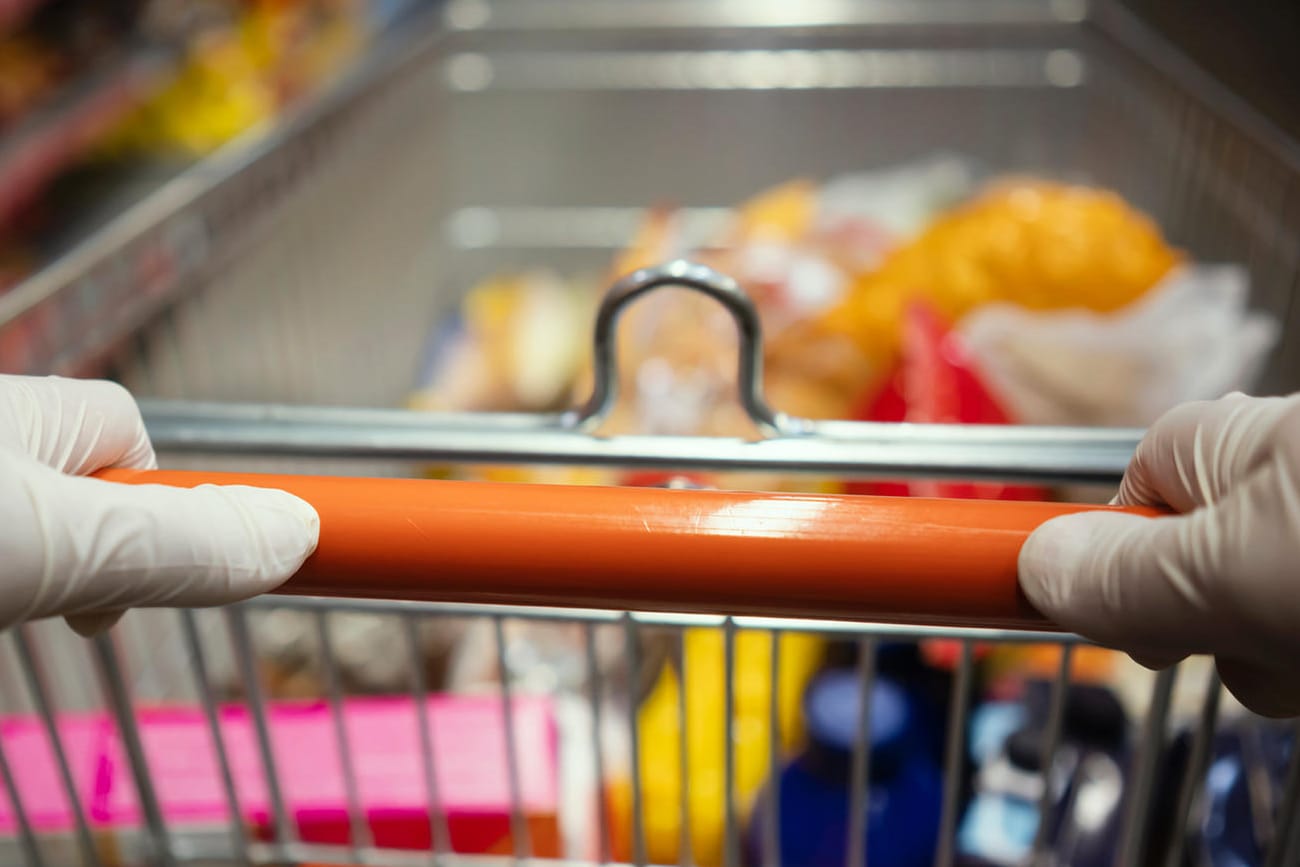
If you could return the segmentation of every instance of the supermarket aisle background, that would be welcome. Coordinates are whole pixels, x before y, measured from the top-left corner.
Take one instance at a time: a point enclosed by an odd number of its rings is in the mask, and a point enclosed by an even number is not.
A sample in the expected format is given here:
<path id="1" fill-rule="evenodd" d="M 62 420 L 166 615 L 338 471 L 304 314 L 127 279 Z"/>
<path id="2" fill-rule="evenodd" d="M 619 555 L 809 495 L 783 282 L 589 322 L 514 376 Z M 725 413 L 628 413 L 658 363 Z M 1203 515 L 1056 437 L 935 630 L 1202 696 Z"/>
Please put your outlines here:
<path id="1" fill-rule="evenodd" d="M 195 42 L 190 93 L 235 95 L 231 114 L 192 111 L 156 87 L 150 122 L 114 139 L 115 153 L 170 152 L 153 169 L 173 181 L 106 238 L 0 296 L 0 369 L 112 373 L 145 397 L 529 412 L 567 407 L 583 392 L 590 307 L 611 272 L 688 253 L 735 274 L 752 290 L 771 339 L 768 385 L 783 409 L 881 422 L 1147 424 L 1164 405 L 1247 383 L 1261 364 L 1281 388 L 1299 372 L 1300 169 L 1217 112 L 1214 101 L 1150 66 L 1142 45 L 1110 41 L 1066 3 L 956 4 L 958 24 L 656 28 L 656 0 L 607 6 L 652 24 L 576 28 L 536 22 L 535 3 L 457 4 L 447 33 L 429 19 L 361 40 L 350 15 L 378 5 L 301 1 L 235 7 L 281 11 Z M 509 689 L 545 698 L 525 711 L 537 758 L 525 778 L 537 854 L 556 855 L 559 801 L 580 855 L 595 852 L 594 804 L 608 800 L 612 855 L 633 858 L 632 771 L 643 774 L 650 851 L 658 862 L 678 859 L 684 836 L 702 866 L 723 863 L 727 715 L 733 711 L 747 863 L 760 863 L 767 819 L 748 809 L 778 778 L 825 789 L 829 815 L 849 814 L 844 781 L 808 773 L 803 750 L 847 769 L 864 707 L 885 709 L 871 748 L 916 771 L 917 799 L 875 814 L 867 840 L 920 840 L 915 862 L 927 862 L 942 809 L 968 855 L 1032 845 L 1033 824 L 990 842 L 985 810 L 1007 800 L 1009 815 L 1033 814 L 1047 729 L 1064 726 L 1073 792 L 1097 809 L 1084 824 L 1104 854 L 1121 838 L 1119 788 L 1147 775 L 1155 821 L 1178 806 L 1176 770 L 1212 755 L 1237 775 L 1213 804 L 1239 804 L 1247 777 L 1267 794 L 1236 827 L 1268 828 L 1278 807 L 1292 730 L 1254 720 L 1226 701 L 1204 659 L 1157 680 L 1106 650 L 960 642 L 918 631 L 874 637 L 685 628 L 602 613 L 572 624 L 309 607 L 268 596 L 243 613 L 203 612 L 196 617 L 210 670 L 200 683 L 177 611 L 131 612 L 114 635 L 158 760 L 154 767 L 169 810 L 200 790 L 205 830 L 226 831 L 216 763 L 186 761 L 207 752 L 200 685 L 237 704 L 223 713 L 251 801 L 234 826 L 362 846 L 382 822 L 350 810 L 358 797 L 382 815 L 395 788 L 407 827 L 394 845 L 426 849 L 438 835 L 438 804 L 417 778 L 413 716 L 426 688 L 462 726 L 438 746 L 470 771 L 453 795 L 490 781 L 493 830 L 456 848 L 501 854 L 520 844 L 502 748 Z M 626 400 L 610 429 L 732 436 L 740 431 L 732 393 L 734 330 L 712 310 L 667 296 L 629 316 L 623 354 Z M 11 729 L 41 731 L 20 647 L 29 636 L 59 714 L 102 706 L 93 650 L 55 622 L 7 636 L 0 658 L 0 706 Z M 163 455 L 167 464 L 617 484 L 663 484 L 664 477 L 603 468 L 554 469 Z M 1063 487 L 698 474 L 692 482 L 773 489 L 1038 499 L 1075 494 Z M 289 813 L 274 817 L 243 705 L 260 685 L 272 705 L 265 719 L 284 764 Z M 112 738 L 90 757 L 119 770 L 95 802 L 95 832 L 125 838 L 142 823 Z M 1196 836 L 1256 854 L 1268 835 L 1225 839 L 1208 806 Z M 575 755 L 609 763 L 582 771 L 577 799 L 554 776 Z M 241 91 L 221 75 L 259 57 Z M 363 792 L 349 791 L 343 765 L 359 762 Z M 295 72 L 315 62 L 322 89 L 307 88 Z M 303 99 L 265 102 L 267 81 Z M 873 864 L 911 864 L 905 855 L 872 852 Z M 633 719 L 645 740 L 638 756 L 626 744 Z M 989 193 L 982 184 L 1011 171 L 1018 179 Z M 67 832 L 69 817 L 52 808 L 54 831 Z M 1177 750 L 1161 753 L 1165 722 Z M 1156 757 L 1175 768 L 1156 782 Z"/>

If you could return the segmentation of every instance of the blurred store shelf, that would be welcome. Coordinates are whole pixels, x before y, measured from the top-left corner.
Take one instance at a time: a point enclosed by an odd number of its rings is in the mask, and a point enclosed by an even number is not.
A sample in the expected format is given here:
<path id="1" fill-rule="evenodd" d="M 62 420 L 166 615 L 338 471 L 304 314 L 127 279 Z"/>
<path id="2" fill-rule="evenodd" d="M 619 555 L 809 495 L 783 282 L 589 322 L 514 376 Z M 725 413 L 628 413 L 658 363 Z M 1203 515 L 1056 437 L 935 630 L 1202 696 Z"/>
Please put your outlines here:
<path id="1" fill-rule="evenodd" d="M 0 295 L 0 370 L 8 372 L 54 371 L 70 375 L 95 373 L 108 352 L 212 270 L 255 240 L 293 190 L 311 179 L 314 155 L 328 142 L 338 119 L 356 110 L 420 54 L 434 36 L 437 16 L 415 13 L 377 39 L 329 86 L 293 106 L 274 121 L 258 126 L 212 154 L 180 170 L 146 172 L 132 184 L 128 202 L 54 260 Z M 107 129 L 167 67 L 165 52 L 133 52 L 109 73 L 87 78 L 94 83 L 79 89 L 0 146 L 0 220 Z"/>
<path id="2" fill-rule="evenodd" d="M 29 14 L 42 4 L 45 0 L 0 0 L 0 34 L 6 33 L 26 20 Z"/>
<path id="3" fill-rule="evenodd" d="M 80 156 L 158 86 L 176 66 L 176 51 L 151 46 L 127 51 L 92 68 L 62 90 L 53 101 L 0 142 L 0 228 L 9 221 L 15 212 L 41 191 L 50 180 Z"/>

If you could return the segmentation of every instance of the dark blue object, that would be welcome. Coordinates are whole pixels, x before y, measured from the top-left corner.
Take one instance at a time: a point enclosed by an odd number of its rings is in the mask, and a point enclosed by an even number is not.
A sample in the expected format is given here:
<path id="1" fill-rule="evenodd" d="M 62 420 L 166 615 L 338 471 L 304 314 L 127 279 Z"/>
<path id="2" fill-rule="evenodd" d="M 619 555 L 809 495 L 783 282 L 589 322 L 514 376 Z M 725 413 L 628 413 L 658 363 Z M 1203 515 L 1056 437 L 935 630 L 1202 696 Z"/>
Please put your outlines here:
<path id="1" fill-rule="evenodd" d="M 1219 867 L 1242 867 L 1264 863 L 1266 848 L 1277 841 L 1258 839 L 1257 829 L 1274 827 L 1286 773 L 1295 745 L 1292 727 L 1262 720 L 1250 720 L 1216 737 L 1213 754 L 1205 778 L 1205 808 L 1199 828 L 1201 854 L 1198 862 Z"/>
<path id="2" fill-rule="evenodd" d="M 859 731 L 862 696 L 857 673 L 842 669 L 823 673 L 810 686 L 803 702 L 809 743 L 805 751 L 784 769 L 779 777 L 780 851 L 784 867 L 842 867 L 846 860 L 851 800 L 852 747 Z M 917 708 L 907 692 L 889 680 L 878 678 L 871 693 L 870 742 L 870 779 L 867 830 L 867 862 L 875 867 L 919 867 L 932 863 L 942 800 L 942 778 L 937 764 L 919 733 Z M 745 842 L 745 856 L 750 865 L 763 865 L 767 839 L 765 793 L 760 796 Z"/>
<path id="3" fill-rule="evenodd" d="M 1043 752 L 1049 692 L 1047 684 L 1029 684 L 1020 714 L 997 713 L 991 706 L 971 719 L 995 731 L 972 731 L 971 741 L 982 745 L 974 794 L 957 832 L 958 864 L 1006 867 L 1027 863 L 1042 820 L 1048 824 L 1044 838 L 1054 864 L 1064 867 L 1105 867 L 1114 861 L 1119 834 L 1126 762 L 1127 721 L 1119 701 L 1107 688 L 1073 685 L 1066 694 L 1059 747 L 1052 758 L 1053 786 L 1046 817 L 1040 817 L 1041 788 L 1044 784 Z M 987 742 L 1000 726 L 1004 740 L 998 747 L 989 750 Z"/>

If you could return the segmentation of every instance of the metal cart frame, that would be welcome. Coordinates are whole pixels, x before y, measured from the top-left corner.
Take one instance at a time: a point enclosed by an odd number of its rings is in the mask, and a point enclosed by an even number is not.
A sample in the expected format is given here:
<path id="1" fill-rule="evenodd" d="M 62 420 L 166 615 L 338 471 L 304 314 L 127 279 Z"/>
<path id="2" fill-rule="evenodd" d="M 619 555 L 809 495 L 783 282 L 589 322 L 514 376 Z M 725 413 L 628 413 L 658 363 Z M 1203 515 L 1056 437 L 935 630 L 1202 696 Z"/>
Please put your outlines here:
<path id="1" fill-rule="evenodd" d="M 535 130 L 545 147 L 564 149 L 575 117 L 602 117 L 586 135 L 601 136 L 627 122 L 617 98 L 665 112 L 680 97 L 686 125 L 701 123 L 701 95 L 809 94 L 813 104 L 848 95 L 889 104 L 894 95 L 973 102 L 972 148 L 995 169 L 1021 165 L 1113 185 L 1159 218 L 1173 239 L 1200 257 L 1242 260 L 1251 273 L 1255 304 L 1281 319 L 1286 335 L 1265 376 L 1268 390 L 1293 389 L 1300 369 L 1300 149 L 1110 2 L 988 0 L 984 3 L 818 2 L 786 6 L 634 0 L 617 4 L 456 1 L 442 9 L 440 25 L 403 34 L 329 94 L 265 136 L 241 142 L 160 189 L 64 258 L 0 298 L 0 338 L 6 367 L 20 372 L 113 373 L 146 397 L 145 414 L 158 449 L 177 463 L 300 466 L 401 473 L 414 461 L 583 464 L 1112 483 L 1122 472 L 1139 432 L 1081 429 L 908 427 L 836 422 L 800 424 L 768 411 L 757 388 L 756 351 L 742 357 L 742 401 L 771 437 L 750 443 L 702 438 L 592 437 L 588 426 L 609 404 L 600 388 L 579 415 L 430 415 L 367 407 L 391 404 L 419 337 L 403 331 L 362 372 L 318 354 L 298 367 L 288 354 L 318 344 L 346 356 L 348 329 L 373 325 L 355 301 L 300 259 L 340 238 L 321 202 L 374 187 L 388 191 L 384 207 L 347 224 L 359 237 L 357 270 L 418 312 L 416 328 L 450 302 L 404 271 L 413 256 L 454 287 L 495 262 L 589 263 L 607 255 L 646 201 L 640 188 L 588 153 L 550 165 L 525 155 L 517 172 L 470 162 L 462 178 L 446 167 L 473 154 L 469 127 L 508 139 L 535 121 L 526 104 L 543 101 L 561 120 Z M 90 683 L 75 674 L 86 651 L 38 624 L 13 630 L 10 670 L 53 744 L 64 786 L 74 791 L 56 713 L 102 688 L 128 753 L 144 817 L 143 834 L 118 845 L 160 864 L 230 858 L 252 864 L 313 856 L 379 863 L 479 860 L 451 854 L 435 814 L 433 853 L 374 852 L 360 805 L 340 710 L 343 691 L 330 649 L 334 619 L 347 614 L 379 615 L 399 624 L 406 651 L 418 659 L 417 626 L 428 619 L 486 617 L 502 659 L 508 620 L 575 623 L 586 633 L 587 665 L 595 673 L 594 632 L 621 629 L 633 665 L 645 629 L 713 625 L 723 629 L 729 658 L 737 630 L 814 631 L 853 636 L 867 649 L 883 639 L 952 638 L 963 646 L 954 681 L 938 864 L 951 863 L 973 641 L 1061 642 L 1046 755 L 1055 750 L 1075 637 L 995 630 L 386 602 L 267 598 L 221 612 L 234 669 L 245 684 L 271 797 L 275 842 L 253 842 L 239 821 L 213 836 L 167 826 L 151 781 L 133 707 L 170 692 L 144 676 L 147 632 L 184 649 L 179 674 L 217 732 L 210 611 L 141 614 L 88 646 L 96 675 Z M 270 609 L 304 612 L 314 625 L 351 800 L 352 846 L 321 852 L 296 841 L 291 811 L 278 787 L 250 617 Z M 1147 804 L 1175 690 L 1177 668 L 1155 676 L 1131 783 L 1118 863 L 1147 863 Z M 19 809 L 15 854 L 30 863 L 107 863 L 98 829 L 74 800 L 72 835 L 40 835 Z M 699 188 L 687 215 L 706 223 L 735 190 L 752 188 L 761 159 L 786 172 L 774 151 L 756 143 L 754 160 L 716 183 L 685 165 L 677 191 Z M 1190 815 L 1219 712 L 1219 683 L 1207 677 L 1177 815 Z M 1300 759 L 1294 759 L 1279 804 L 1269 864 L 1300 859 Z M 430 117 L 453 117 L 440 163 L 399 150 L 403 136 L 429 135 L 435 123 L 410 111 L 427 98 Z M 223 345 L 266 354 L 280 365 L 272 377 L 227 371 L 209 355 Z M 937 121 L 880 144 L 883 163 L 953 129 Z M 1023 110 L 1043 129 L 1022 141 L 1006 141 L 998 126 Z M 867 720 L 855 751 L 853 802 L 866 803 Z M 737 805 L 727 800 L 726 867 L 738 864 Z M 515 803 L 515 862 L 530 856 L 523 819 Z M 0 779 L 15 806 L 23 801 L 0 746 Z M 214 736 L 233 815 L 239 815 L 224 748 Z M 854 867 L 865 857 L 860 809 L 851 847 Z M 432 754 L 426 738 L 420 762 L 434 805 Z M 845 154 L 828 145 L 809 156 L 833 168 Z M 443 246 L 425 252 L 431 221 L 446 228 Z M 645 862 L 644 830 L 636 821 L 633 861 Z M 416 664 L 408 688 L 419 699 L 428 691 Z M 599 721 L 602 684 L 595 678 L 588 698 Z M 502 711 L 510 713 L 510 679 L 502 663 Z M 874 677 L 869 651 L 858 672 L 863 685 Z M 244 314 L 271 306 L 264 329 Z M 604 188 L 581 185 L 579 170 L 601 177 Z M 616 306 L 598 336 L 608 348 Z M 285 282 L 277 299 L 266 300 L 270 280 Z M 664 138 L 647 131 L 645 147 L 665 147 Z M 755 129 L 772 119 L 754 109 Z M 635 713 L 627 737 L 637 749 Z"/>

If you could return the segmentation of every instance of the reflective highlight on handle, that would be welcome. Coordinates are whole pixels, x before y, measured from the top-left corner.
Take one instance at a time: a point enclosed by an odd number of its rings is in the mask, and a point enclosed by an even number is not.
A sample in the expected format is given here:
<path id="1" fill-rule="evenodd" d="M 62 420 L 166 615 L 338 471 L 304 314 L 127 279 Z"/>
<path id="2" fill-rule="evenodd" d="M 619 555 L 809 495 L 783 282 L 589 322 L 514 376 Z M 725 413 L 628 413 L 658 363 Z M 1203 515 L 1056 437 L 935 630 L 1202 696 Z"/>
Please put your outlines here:
<path id="1" fill-rule="evenodd" d="M 192 487 L 204 484 L 239 484 L 284 489 L 310 502 L 321 516 L 319 549 L 278 592 L 299 595 L 641 610 L 1040 629 L 1048 624 L 1018 592 L 1017 556 L 1031 530 L 1052 517 L 1094 507 L 1051 503 L 510 484 L 398 479 L 114 470 L 100 476 L 114 482 Z"/>

